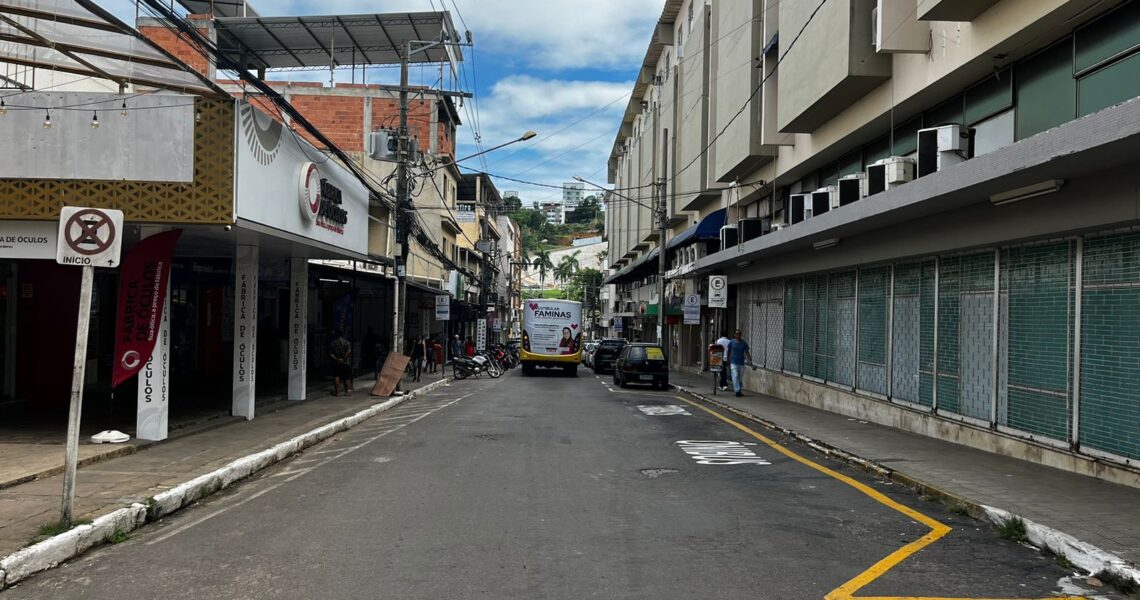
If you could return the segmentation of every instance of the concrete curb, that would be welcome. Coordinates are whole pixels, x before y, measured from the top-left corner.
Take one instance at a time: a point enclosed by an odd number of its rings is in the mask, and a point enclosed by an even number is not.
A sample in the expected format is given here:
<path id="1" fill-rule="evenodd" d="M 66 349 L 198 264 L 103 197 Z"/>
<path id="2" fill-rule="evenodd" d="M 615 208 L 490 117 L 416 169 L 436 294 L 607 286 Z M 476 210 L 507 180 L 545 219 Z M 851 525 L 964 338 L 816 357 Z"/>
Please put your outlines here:
<path id="1" fill-rule="evenodd" d="M 448 378 L 424 386 L 405 395 L 376 404 L 261 451 L 235 460 L 216 470 L 178 485 L 151 498 L 147 505 L 136 503 L 101 516 L 91 523 L 79 526 L 11 554 L 0 560 L 0 590 L 20 582 L 35 574 L 55 567 L 107 541 L 116 534 L 124 534 L 179 510 L 293 455 L 421 394 L 449 384 Z"/>
<path id="2" fill-rule="evenodd" d="M 961 506 L 973 517 L 1000 526 L 1012 518 L 1020 518 L 1025 525 L 1028 541 L 1038 549 L 1047 549 L 1066 559 L 1074 565 L 1094 575 L 1102 571 L 1107 571 L 1123 580 L 1132 582 L 1140 587 L 1140 569 L 1119 557 L 1067 534 L 998 508 L 985 505 L 964 496 L 948 491 L 865 458 L 861 457 L 772 422 L 682 386 L 674 384 L 676 389 L 697 399 L 757 423 L 768 429 L 792 437 L 823 454 L 860 468 L 865 471 L 912 489 L 923 495 L 936 498 L 946 504 Z"/>

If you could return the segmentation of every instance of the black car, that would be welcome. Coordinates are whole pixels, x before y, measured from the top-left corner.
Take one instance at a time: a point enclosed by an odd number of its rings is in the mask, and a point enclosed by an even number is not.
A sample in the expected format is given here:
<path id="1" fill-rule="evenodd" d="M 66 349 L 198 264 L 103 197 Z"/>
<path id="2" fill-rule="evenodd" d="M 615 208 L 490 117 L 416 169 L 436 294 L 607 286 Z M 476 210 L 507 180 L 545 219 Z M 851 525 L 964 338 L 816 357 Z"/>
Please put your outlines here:
<path id="1" fill-rule="evenodd" d="M 637 343 L 628 345 L 622 349 L 615 363 L 613 377 L 614 383 L 624 388 L 631 383 L 649 384 L 662 389 L 668 389 L 668 366 L 662 347 L 656 344 L 644 343 Z"/>
<path id="2" fill-rule="evenodd" d="M 601 373 L 613 368 L 615 362 L 620 352 L 628 343 L 625 339 L 619 338 L 607 338 L 600 341 L 594 351 L 591 358 L 591 365 L 594 373 Z"/>

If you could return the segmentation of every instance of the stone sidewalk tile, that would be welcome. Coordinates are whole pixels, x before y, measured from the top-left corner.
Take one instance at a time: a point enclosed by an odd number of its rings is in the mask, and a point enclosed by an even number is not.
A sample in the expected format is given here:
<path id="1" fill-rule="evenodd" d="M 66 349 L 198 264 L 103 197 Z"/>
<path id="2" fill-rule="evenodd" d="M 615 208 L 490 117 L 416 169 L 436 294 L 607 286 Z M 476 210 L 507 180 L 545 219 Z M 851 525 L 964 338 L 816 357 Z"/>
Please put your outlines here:
<path id="1" fill-rule="evenodd" d="M 671 370 L 671 382 L 727 405 L 856 456 L 876 463 L 908 477 L 981 504 L 1000 508 L 1045 526 L 1066 533 L 1135 564 L 1140 564 L 1140 490 L 868 422 L 747 391 L 743 398 L 736 398 L 731 391 L 712 394 L 712 375 L 697 376 Z"/>
<path id="2" fill-rule="evenodd" d="M 79 469 L 77 478 L 76 519 L 91 519 L 134 502 L 146 503 L 147 498 L 199 475 L 211 472 L 237 458 L 256 452 L 373 405 L 381 400 L 368 395 L 371 384 L 359 386 L 350 397 L 332 397 L 326 389 L 311 393 L 306 401 L 274 404 L 251 421 L 232 419 L 223 426 L 201 430 L 140 448 L 138 452 L 101 461 Z M 63 475 L 53 475 L 0 490 L 0 557 L 24 547 L 42 526 L 58 520 Z M 436 376 L 416 384 L 403 383 L 402 388 L 407 392 L 440 380 Z M 63 445 L 50 449 L 57 450 L 62 463 Z M 80 447 L 86 449 L 93 445 L 85 444 Z"/>

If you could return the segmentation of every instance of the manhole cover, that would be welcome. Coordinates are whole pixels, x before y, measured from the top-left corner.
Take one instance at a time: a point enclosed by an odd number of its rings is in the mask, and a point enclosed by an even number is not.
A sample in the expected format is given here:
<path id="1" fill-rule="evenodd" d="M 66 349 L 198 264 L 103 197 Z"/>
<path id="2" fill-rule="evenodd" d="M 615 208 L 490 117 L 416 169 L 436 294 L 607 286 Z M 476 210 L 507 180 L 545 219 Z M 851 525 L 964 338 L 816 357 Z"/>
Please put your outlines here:
<path id="1" fill-rule="evenodd" d="M 644 475 L 650 478 L 657 478 L 667 474 L 678 473 L 678 469 L 666 468 L 650 468 L 646 469 L 641 469 L 640 472 Z"/>

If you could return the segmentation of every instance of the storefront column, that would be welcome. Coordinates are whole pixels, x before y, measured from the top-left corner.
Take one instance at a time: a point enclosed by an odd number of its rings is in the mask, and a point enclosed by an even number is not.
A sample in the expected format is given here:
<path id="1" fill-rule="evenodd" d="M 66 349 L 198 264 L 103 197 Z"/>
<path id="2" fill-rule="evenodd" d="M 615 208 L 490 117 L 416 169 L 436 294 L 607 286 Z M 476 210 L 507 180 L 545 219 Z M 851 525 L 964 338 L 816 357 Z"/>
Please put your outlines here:
<path id="1" fill-rule="evenodd" d="M 167 439 L 168 433 L 170 355 L 170 317 L 171 291 L 168 283 L 155 345 L 152 355 L 139 374 L 139 384 L 137 392 L 136 438 L 143 440 L 159 441 Z"/>
<path id="2" fill-rule="evenodd" d="M 232 414 L 250 420 L 254 418 L 255 400 L 256 332 L 257 317 L 259 248 L 255 246 L 237 246 L 235 256 L 235 307 L 233 345 L 233 395 Z"/>
<path id="3" fill-rule="evenodd" d="M 304 400 L 306 396 L 307 354 L 308 278 L 308 259 L 293 257 L 291 261 L 290 304 L 290 324 L 288 385 L 288 400 Z"/>

